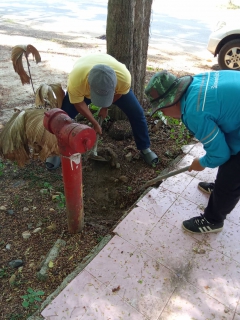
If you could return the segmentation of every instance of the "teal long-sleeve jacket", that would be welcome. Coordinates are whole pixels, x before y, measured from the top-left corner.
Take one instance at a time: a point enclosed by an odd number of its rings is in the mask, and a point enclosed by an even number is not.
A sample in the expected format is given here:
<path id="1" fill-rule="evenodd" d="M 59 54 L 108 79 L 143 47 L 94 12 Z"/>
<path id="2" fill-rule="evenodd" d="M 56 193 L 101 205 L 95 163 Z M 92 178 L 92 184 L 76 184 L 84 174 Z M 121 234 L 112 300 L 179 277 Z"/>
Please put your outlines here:
<path id="1" fill-rule="evenodd" d="M 191 84 L 181 99 L 180 104 L 181 102 L 182 121 L 194 136 L 202 143 L 206 153 L 200 160 L 201 166 L 213 168 L 221 165 L 227 161 L 231 156 L 240 152 L 240 71 L 225 71 L 207 72 L 194 76 Z"/>

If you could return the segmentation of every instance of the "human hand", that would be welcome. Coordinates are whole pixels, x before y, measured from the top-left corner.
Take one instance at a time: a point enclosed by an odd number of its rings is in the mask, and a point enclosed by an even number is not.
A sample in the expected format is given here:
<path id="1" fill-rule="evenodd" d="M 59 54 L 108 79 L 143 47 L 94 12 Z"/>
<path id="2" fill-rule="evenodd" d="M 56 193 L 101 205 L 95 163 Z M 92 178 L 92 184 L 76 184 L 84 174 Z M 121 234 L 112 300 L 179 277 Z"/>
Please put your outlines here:
<path id="1" fill-rule="evenodd" d="M 98 116 L 102 118 L 103 120 L 107 117 L 108 113 L 108 108 L 101 108 L 101 109 L 98 114 Z"/>
<path id="2" fill-rule="evenodd" d="M 190 166 L 188 170 L 190 173 L 193 169 L 193 171 L 201 171 L 205 169 L 206 168 L 201 166 L 198 158 L 195 158 Z"/>
<path id="3" fill-rule="evenodd" d="M 102 134 L 102 129 L 99 123 L 97 122 L 93 124 L 93 127 L 97 134 Z"/>

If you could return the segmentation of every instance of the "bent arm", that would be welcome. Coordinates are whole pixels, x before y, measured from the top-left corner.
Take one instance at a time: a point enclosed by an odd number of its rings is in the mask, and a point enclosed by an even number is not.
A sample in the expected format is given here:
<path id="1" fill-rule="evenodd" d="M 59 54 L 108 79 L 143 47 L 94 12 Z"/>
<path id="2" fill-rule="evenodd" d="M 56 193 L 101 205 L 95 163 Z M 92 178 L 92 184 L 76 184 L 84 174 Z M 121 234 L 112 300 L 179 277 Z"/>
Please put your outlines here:
<path id="1" fill-rule="evenodd" d="M 113 99 L 113 103 L 119 99 L 121 98 L 122 94 L 115 94 Z"/>
<path id="2" fill-rule="evenodd" d="M 199 163 L 201 167 L 205 167 L 214 168 L 219 166 L 226 162 L 230 157 L 230 150 L 225 138 L 225 136 L 221 129 L 213 119 L 209 116 L 201 117 L 196 116 L 195 118 L 192 117 L 187 125 L 190 130 L 195 136 L 203 145 L 204 149 L 206 153 L 203 157 L 199 158 Z"/>
<path id="3" fill-rule="evenodd" d="M 100 134 L 102 133 L 102 130 L 97 121 L 93 116 L 87 105 L 83 100 L 82 102 L 76 103 L 74 105 L 77 111 L 81 114 L 91 122 L 93 126 L 95 131 Z"/>

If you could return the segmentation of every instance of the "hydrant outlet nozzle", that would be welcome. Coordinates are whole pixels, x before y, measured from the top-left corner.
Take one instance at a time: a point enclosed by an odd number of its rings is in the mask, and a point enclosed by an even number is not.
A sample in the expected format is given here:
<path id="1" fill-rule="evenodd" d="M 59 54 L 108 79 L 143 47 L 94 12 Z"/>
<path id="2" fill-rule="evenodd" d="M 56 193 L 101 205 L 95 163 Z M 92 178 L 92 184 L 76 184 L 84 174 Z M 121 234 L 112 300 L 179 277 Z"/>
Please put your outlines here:
<path id="1" fill-rule="evenodd" d="M 91 128 L 83 124 L 73 123 L 71 118 L 63 110 L 55 108 L 47 112 L 45 112 L 44 123 L 45 128 L 52 133 L 57 137 L 59 149 L 61 154 L 65 156 L 70 156 L 75 153 L 84 153 L 89 150 L 93 147 L 96 140 L 96 132 Z"/>
<path id="2" fill-rule="evenodd" d="M 92 141 L 88 139 L 85 139 L 83 142 L 84 147 L 85 145 L 85 150 L 87 151 L 91 149 L 92 147 Z"/>

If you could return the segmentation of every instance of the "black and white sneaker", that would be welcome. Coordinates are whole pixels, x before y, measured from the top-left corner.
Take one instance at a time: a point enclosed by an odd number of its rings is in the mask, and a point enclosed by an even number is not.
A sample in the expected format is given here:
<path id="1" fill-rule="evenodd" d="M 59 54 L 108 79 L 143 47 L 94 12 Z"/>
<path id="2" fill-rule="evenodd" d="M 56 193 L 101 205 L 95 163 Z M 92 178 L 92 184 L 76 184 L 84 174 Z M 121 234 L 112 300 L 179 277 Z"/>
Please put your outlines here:
<path id="1" fill-rule="evenodd" d="M 214 186 L 215 184 L 213 183 L 201 182 L 198 184 L 198 188 L 202 191 L 208 194 L 211 194 L 212 190 L 213 192 Z"/>
<path id="2" fill-rule="evenodd" d="M 199 215 L 201 216 L 194 217 L 188 220 L 183 221 L 182 225 L 183 229 L 192 233 L 207 233 L 220 232 L 223 228 L 223 222 L 215 224 L 213 224 L 207 221 L 203 215 Z"/>

